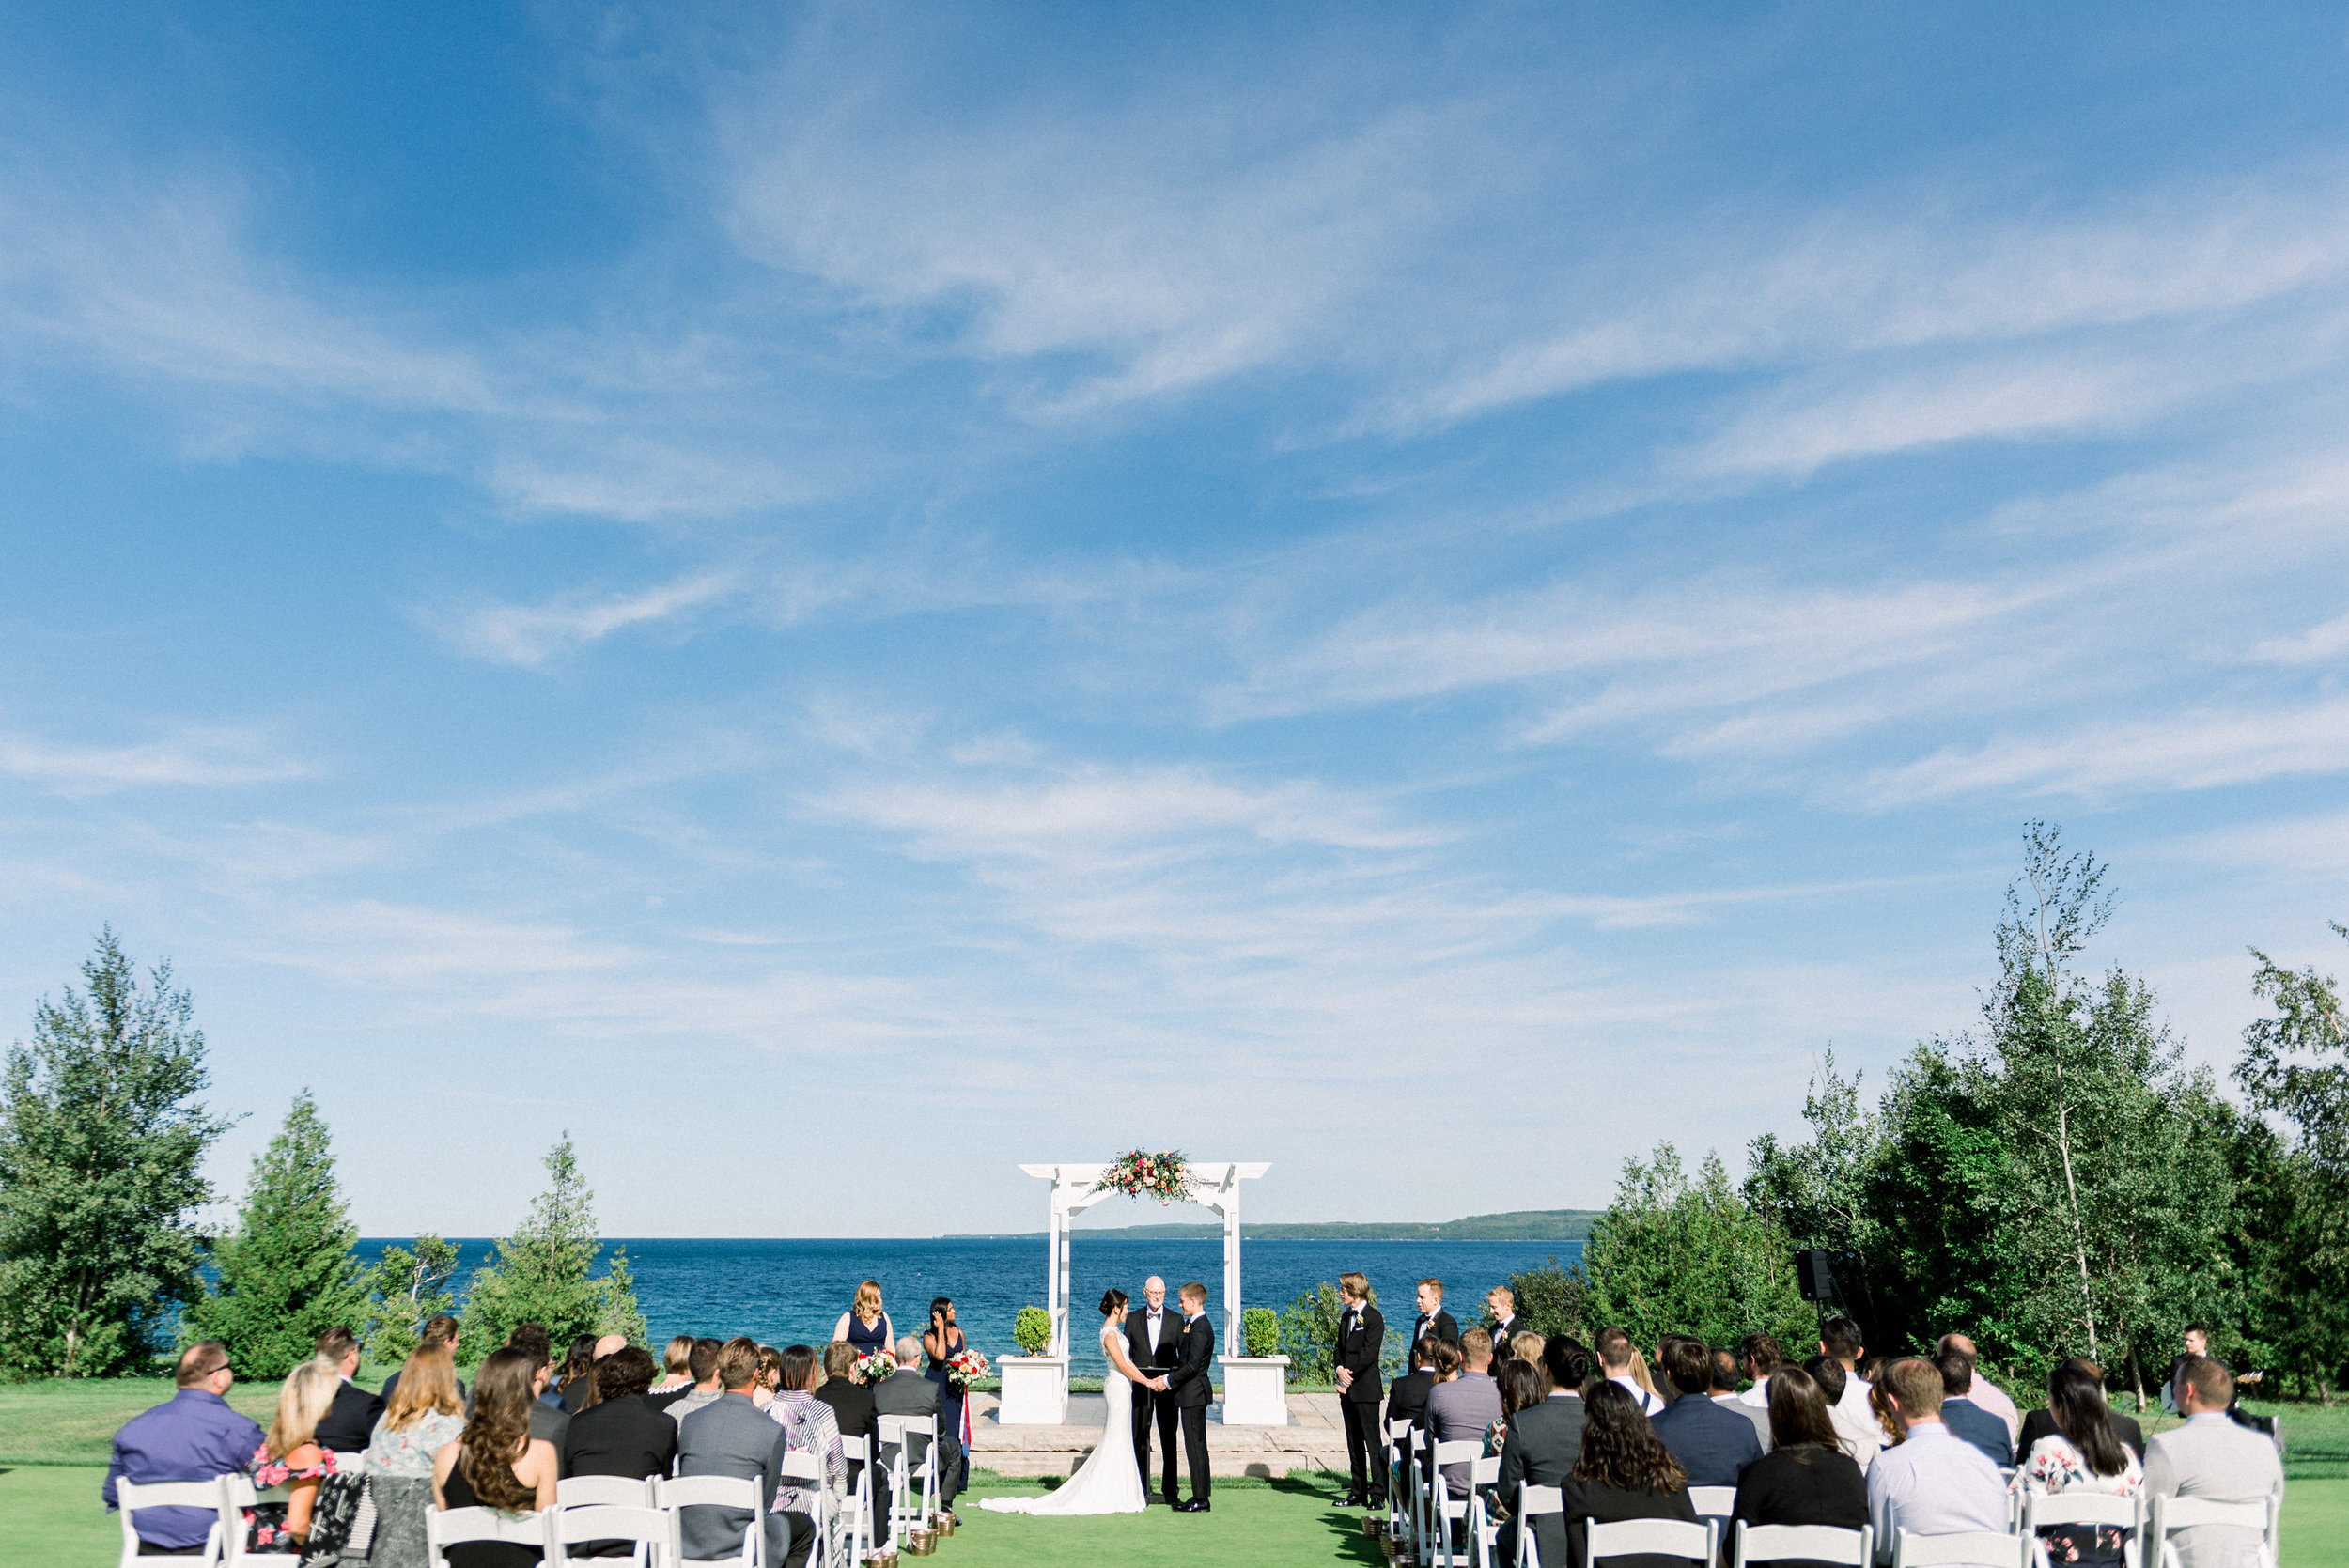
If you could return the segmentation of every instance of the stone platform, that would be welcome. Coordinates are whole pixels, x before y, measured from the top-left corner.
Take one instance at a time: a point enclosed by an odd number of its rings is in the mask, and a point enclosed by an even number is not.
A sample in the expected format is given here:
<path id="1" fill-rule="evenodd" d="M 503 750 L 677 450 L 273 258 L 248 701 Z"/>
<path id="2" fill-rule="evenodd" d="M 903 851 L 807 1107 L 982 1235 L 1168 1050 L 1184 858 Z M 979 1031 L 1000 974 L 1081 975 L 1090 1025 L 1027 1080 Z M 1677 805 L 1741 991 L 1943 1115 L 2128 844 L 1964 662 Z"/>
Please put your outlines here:
<path id="1" fill-rule="evenodd" d="M 1286 1428 L 1222 1425 L 1221 1404 L 1209 1405 L 1207 1433 L 1212 1475 L 1282 1478 L 1296 1471 L 1348 1468 L 1345 1435 L 1336 1394 L 1291 1391 L 1287 1396 L 1291 1422 Z M 971 1395 L 972 1434 L 972 1467 L 1009 1476 L 1055 1476 L 1072 1474 L 1102 1438 L 1107 1411 L 1106 1399 L 1098 1394 L 1071 1394 L 1068 1422 L 1059 1426 L 999 1426 L 994 1418 L 999 1400 L 990 1393 Z M 1161 1462 L 1154 1426 L 1152 1460 L 1154 1468 Z M 1130 1432 L 1120 1431 L 1117 1440 L 1130 1442 Z"/>

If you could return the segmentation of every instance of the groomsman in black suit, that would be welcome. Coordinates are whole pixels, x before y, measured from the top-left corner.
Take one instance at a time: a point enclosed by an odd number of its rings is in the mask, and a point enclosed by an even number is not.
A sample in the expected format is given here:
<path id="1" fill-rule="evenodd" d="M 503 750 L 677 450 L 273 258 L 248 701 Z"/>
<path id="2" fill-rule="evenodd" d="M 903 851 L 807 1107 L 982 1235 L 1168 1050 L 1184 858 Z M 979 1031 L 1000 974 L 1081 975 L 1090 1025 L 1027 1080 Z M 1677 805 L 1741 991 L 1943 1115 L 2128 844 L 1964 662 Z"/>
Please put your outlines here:
<path id="1" fill-rule="evenodd" d="M 1171 1371 L 1180 1363 L 1182 1327 L 1178 1314 L 1166 1310 L 1164 1281 L 1153 1275 L 1143 1284 L 1144 1306 L 1128 1312 L 1125 1327 L 1129 1354 L 1137 1369 L 1145 1373 Z M 1132 1403 L 1132 1436 L 1138 1474 L 1146 1479 L 1151 1472 L 1150 1458 L 1151 1427 L 1155 1414 L 1160 1447 L 1166 1455 L 1171 1473 L 1180 1411 L 1174 1400 L 1145 1385 L 1135 1387 Z"/>
<path id="2" fill-rule="evenodd" d="M 1440 1280 L 1430 1278 L 1418 1281 L 1417 1300 L 1419 1311 L 1412 1335 L 1413 1345 L 1428 1335 L 1452 1341 L 1456 1346 L 1461 1334 L 1456 1320 L 1442 1309 L 1443 1285 Z"/>
<path id="3" fill-rule="evenodd" d="M 1493 1343 L 1493 1363 L 1495 1368 L 1514 1355 L 1510 1341 L 1526 1327 L 1517 1312 L 1513 1290 L 1507 1284 L 1491 1288 L 1486 1298 L 1489 1315 L 1493 1321 L 1489 1330 Z"/>
<path id="4" fill-rule="evenodd" d="M 1379 1370 L 1384 1330 L 1382 1315 L 1367 1302 L 1368 1281 L 1361 1272 L 1346 1272 L 1338 1281 L 1343 1304 L 1332 1357 L 1348 1449 L 1351 1480 L 1349 1491 L 1342 1506 L 1384 1506 L 1387 1465 L 1381 1422 L 1382 1382 Z"/>

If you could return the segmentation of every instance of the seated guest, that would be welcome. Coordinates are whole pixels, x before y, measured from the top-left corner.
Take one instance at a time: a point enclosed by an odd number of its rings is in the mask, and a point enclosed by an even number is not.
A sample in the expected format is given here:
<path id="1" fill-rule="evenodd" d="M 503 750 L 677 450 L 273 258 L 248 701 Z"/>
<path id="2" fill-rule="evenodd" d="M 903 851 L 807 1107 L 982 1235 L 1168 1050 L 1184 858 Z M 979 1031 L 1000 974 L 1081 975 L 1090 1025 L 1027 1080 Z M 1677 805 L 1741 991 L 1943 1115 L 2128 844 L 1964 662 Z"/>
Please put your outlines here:
<path id="1" fill-rule="evenodd" d="M 718 1360 L 723 1343 L 709 1337 L 696 1340 L 690 1355 L 689 1367 L 693 1381 L 681 1397 L 672 1395 L 665 1406 L 666 1412 L 673 1421 L 682 1421 L 683 1418 L 717 1401 L 724 1391 L 719 1380 Z"/>
<path id="2" fill-rule="evenodd" d="M 779 1353 L 780 1385 L 765 1413 L 786 1433 L 786 1448 L 816 1456 L 822 1463 L 822 1488 L 837 1493 L 846 1486 L 846 1474 L 838 1427 L 832 1407 L 814 1395 L 819 1374 L 817 1352 L 808 1345 L 789 1345 Z M 795 1483 L 781 1486 L 773 1507 L 788 1518 L 795 1537 L 812 1540 L 821 1490 Z"/>
<path id="3" fill-rule="evenodd" d="M 657 1370 L 648 1352 L 623 1343 L 620 1348 L 593 1362 L 598 1397 L 571 1419 L 561 1453 L 561 1475 L 613 1476 L 634 1480 L 668 1476 L 677 1451 L 678 1425 L 644 1398 Z M 629 1544 L 617 1540 L 594 1542 L 568 1548 L 575 1556 L 627 1557 L 634 1550 Z"/>
<path id="4" fill-rule="evenodd" d="M 1522 1360 L 1538 1371 L 1541 1365 L 1547 1341 L 1545 1337 L 1529 1329 L 1514 1334 L 1510 1340 L 1511 1358 Z"/>
<path id="5" fill-rule="evenodd" d="M 2137 1455 L 2122 1442 L 2109 1417 L 2100 1372 L 2090 1377 L 2067 1359 L 2051 1376 L 2049 1414 L 2055 1430 L 2034 1440 L 2009 1487 L 2042 1495 L 2092 1493 L 2135 1498 L 2143 1488 L 2143 1468 Z M 2102 1526 L 2062 1526 L 2040 1529 L 2050 1561 L 2115 1568 L 2123 1561 L 2125 1529 Z"/>
<path id="6" fill-rule="evenodd" d="M 1773 1432 L 1772 1451 L 1754 1461 L 1739 1479 L 1734 1517 L 1750 1525 L 1820 1525 L 1858 1530 L 1868 1523 L 1867 1485 L 1859 1465 L 1843 1450 L 1823 1389 L 1805 1369 L 1781 1365 L 1772 1376 L 1769 1412 Z M 1798 1560 L 1786 1568 L 1829 1568 L 1827 1564 Z"/>
<path id="7" fill-rule="evenodd" d="M 352 1381 L 361 1363 L 361 1350 L 355 1336 L 350 1328 L 335 1327 L 319 1336 L 314 1343 L 318 1360 L 333 1374 L 334 1389 L 332 1406 L 324 1419 L 317 1424 L 316 1439 L 320 1446 L 336 1452 L 358 1452 L 365 1450 L 386 1404 L 383 1396 L 367 1392 Z"/>
<path id="8" fill-rule="evenodd" d="M 337 1471 L 335 1453 L 316 1441 L 317 1427 L 333 1407 L 342 1376 L 320 1358 L 299 1363 L 282 1385 L 273 1420 L 262 1445 L 253 1454 L 255 1486 L 263 1492 L 284 1483 L 290 1488 L 288 1501 L 261 1503 L 251 1511 L 245 1549 L 249 1553 L 301 1553 L 308 1543 L 320 1483 Z"/>
<path id="9" fill-rule="evenodd" d="M 674 1391 L 680 1394 L 692 1387 L 695 1380 L 690 1373 L 690 1359 L 695 1338 L 688 1333 L 672 1337 L 663 1353 L 664 1375 L 648 1391 L 655 1396 Z"/>
<path id="10" fill-rule="evenodd" d="M 754 1394 L 754 1403 L 763 1411 L 769 1409 L 776 1393 L 782 1386 L 782 1352 L 775 1347 L 760 1344 L 757 1350 L 759 1365 L 757 1387 Z"/>
<path id="11" fill-rule="evenodd" d="M 591 1333 L 575 1337 L 561 1365 L 552 1378 L 557 1402 L 567 1414 L 575 1414 L 592 1402 L 593 1382 L 592 1370 L 599 1338 Z"/>
<path id="12" fill-rule="evenodd" d="M 1641 1412 L 1630 1392 L 1610 1379 L 1592 1388 L 1579 1456 L 1563 1486 L 1563 1517 L 1567 1527 L 1567 1568 L 1590 1568 L 1586 1523 L 1655 1518 L 1697 1521 L 1683 1468 Z M 1605 1560 L 1623 1568 L 1685 1568 L 1686 1559 L 1661 1554 L 1631 1554 Z M 1695 1395 L 1707 1411 L 1714 1410 L 1708 1397 Z M 1739 1421 L 1739 1432 L 1750 1442 L 1750 1428 Z M 1544 1553 L 1544 1563 L 1562 1560 Z"/>
<path id="13" fill-rule="evenodd" d="M 1620 1327 L 1605 1327 L 1596 1335 L 1595 1346 L 1604 1376 L 1630 1393 L 1644 1414 L 1652 1416 L 1664 1407 L 1664 1402 L 1642 1382 L 1644 1368 L 1640 1368 L 1637 1376 L 1634 1370 L 1638 1353 L 1627 1332 Z"/>
<path id="14" fill-rule="evenodd" d="M 823 1375 L 813 1395 L 832 1408 L 838 1436 L 849 1439 L 872 1437 L 876 1430 L 874 1399 L 871 1389 L 854 1380 L 852 1374 L 856 1358 L 855 1349 L 845 1342 L 833 1342 L 824 1347 L 821 1356 Z M 845 1474 L 846 1484 L 853 1489 L 861 1469 L 861 1464 L 850 1460 Z"/>
<path id="15" fill-rule="evenodd" d="M 1858 1371 L 1866 1349 L 1858 1323 L 1847 1315 L 1839 1314 L 1824 1321 L 1818 1343 L 1819 1356 L 1835 1360 L 1843 1374 L 1843 1395 L 1829 1402 L 1842 1405 L 1849 1418 L 1864 1423 L 1873 1421 L 1868 1406 L 1868 1387 Z"/>
<path id="16" fill-rule="evenodd" d="M 750 1397 L 758 1381 L 757 1343 L 739 1337 L 724 1342 L 719 1355 L 717 1374 L 723 1390 L 718 1398 L 680 1421 L 677 1472 L 679 1476 L 714 1475 L 757 1479 L 768 1562 L 801 1568 L 812 1545 L 812 1535 L 799 1539 L 790 1520 L 772 1512 L 787 1435 L 756 1407 Z M 682 1551 L 687 1560 L 719 1558 L 739 1553 L 752 1514 L 740 1509 L 698 1505 L 683 1509 Z"/>
<path id="17" fill-rule="evenodd" d="M 531 1352 L 508 1346 L 491 1354 L 477 1370 L 472 1412 L 459 1437 L 443 1445 L 435 1458 L 433 1481 L 434 1502 L 442 1511 L 478 1506 L 518 1513 L 548 1510 L 556 1503 L 559 1462 L 553 1444 L 532 1435 L 532 1411 L 546 1366 Z M 449 1568 L 514 1568 L 541 1560 L 538 1547 L 495 1542 L 461 1544 L 445 1548 Z"/>
<path id="18" fill-rule="evenodd" d="M 1998 1468 L 1980 1449 L 1954 1436 L 1941 1420 L 1944 1378 L 1934 1364 L 1913 1357 L 1889 1362 L 1875 1385 L 1873 1394 L 1883 1402 L 1903 1434 L 1901 1442 L 1881 1452 L 1866 1474 L 1869 1507 L 1878 1560 L 1890 1562 L 1899 1529 L 1932 1535 L 1981 1531 L 2006 1533 L 2009 1524 L 2005 1483 Z"/>
<path id="19" fill-rule="evenodd" d="M 1766 1410 L 1768 1403 L 1767 1387 L 1769 1379 L 1779 1366 L 1786 1363 L 1783 1351 L 1775 1338 L 1766 1333 L 1756 1332 L 1746 1335 L 1740 1345 L 1743 1367 L 1752 1385 L 1741 1397 L 1745 1404 Z"/>
<path id="20" fill-rule="evenodd" d="M 2187 1419 L 2182 1426 L 2153 1437 L 2144 1464 L 2145 1486 L 2155 1496 L 2206 1498 L 2220 1501 L 2257 1501 L 2277 1494 L 2283 1484 L 2279 1455 L 2273 1438 L 2229 1420 L 2236 1382 L 2222 1364 L 2206 1357 L 2187 1357 L 2179 1365 L 2171 1385 L 2176 1408 Z M 2261 1560 L 2260 1532 L 2233 1526 L 2206 1525 L 2184 1529 L 2172 1537 L 2182 1568 L 2250 1568 Z"/>
<path id="21" fill-rule="evenodd" d="M 1547 1396 L 1508 1418 L 1497 1494 L 1504 1510 L 1515 1511 L 1521 1484 L 1562 1487 L 1578 1460 L 1587 1418 L 1583 1390 L 1591 1373 L 1591 1353 L 1570 1336 L 1555 1336 L 1545 1342 L 1540 1359 Z M 1534 1543 L 1545 1564 L 1563 1563 L 1566 1545 L 1563 1517 L 1544 1515 L 1533 1520 Z M 1501 1525 L 1499 1545 L 1499 1561 L 1515 1562 L 1517 1521 L 1511 1517 Z"/>
<path id="22" fill-rule="evenodd" d="M 876 1415 L 939 1417 L 943 1405 L 940 1387 L 920 1373 L 923 1349 L 919 1338 L 910 1335 L 899 1338 L 894 1352 L 898 1370 L 871 1387 Z M 937 1435 L 941 1459 L 937 1467 L 940 1507 L 951 1514 L 956 1476 L 962 1470 L 960 1433 L 942 1430 Z M 908 1455 L 909 1468 L 919 1467 L 927 1450 L 926 1443 L 917 1439 Z M 894 1444 L 877 1455 L 877 1464 L 884 1469 L 893 1464 Z"/>
<path id="23" fill-rule="evenodd" d="M 549 1375 L 537 1397 L 553 1408 L 560 1410 L 560 1398 L 551 1389 L 553 1361 L 551 1337 L 543 1325 L 524 1322 L 509 1333 L 507 1344 L 532 1357 L 536 1364 L 548 1368 Z"/>
<path id="24" fill-rule="evenodd" d="M 1943 1335 L 1937 1346 L 1937 1357 L 1955 1352 L 1968 1358 L 1974 1370 L 1965 1397 L 1972 1404 L 1997 1417 L 2006 1428 L 2010 1447 L 2019 1433 L 2020 1415 L 2012 1399 L 1995 1384 L 1980 1374 L 1978 1351 L 1973 1342 L 1961 1332 Z"/>
<path id="25" fill-rule="evenodd" d="M 439 1313 L 427 1319 L 420 1331 L 418 1348 L 437 1345 L 447 1349 L 453 1358 L 457 1353 L 460 1337 L 459 1320 L 450 1314 Z M 389 1408 L 403 1373 L 396 1370 L 384 1383 L 380 1394 L 385 1408 Z M 466 1387 L 460 1378 L 457 1385 L 460 1401 L 467 1397 Z"/>
<path id="26" fill-rule="evenodd" d="M 1754 1423 L 1757 1439 L 1766 1452 L 1771 1448 L 1771 1428 L 1767 1410 L 1748 1405 L 1738 1396 L 1739 1369 L 1736 1356 L 1723 1346 L 1707 1351 L 1712 1373 L 1711 1396 L 1714 1403 Z"/>
<path id="27" fill-rule="evenodd" d="M 1494 1374 L 1501 1413 L 1487 1427 L 1484 1435 L 1483 1457 L 1498 1457 L 1503 1452 L 1510 1420 L 1517 1413 L 1544 1401 L 1548 1391 L 1537 1363 L 1515 1357 L 1498 1365 Z"/>
<path id="28" fill-rule="evenodd" d="M 524 1357 L 531 1366 L 532 1401 L 528 1412 L 531 1437 L 549 1443 L 559 1457 L 568 1431 L 569 1417 L 562 1408 L 559 1398 L 549 1399 L 552 1373 L 549 1339 L 544 1329 L 535 1325 L 525 1325 L 515 1332 L 507 1346 Z"/>
<path id="29" fill-rule="evenodd" d="M 2023 1463 L 2040 1440 L 2060 1431 L 2054 1418 L 2052 1395 L 2050 1407 L 2032 1410 L 2023 1416 L 2016 1450 Z M 2133 1417 L 2110 1410 L 2108 1400 L 2107 1420 L 2119 1440 L 2142 1459 L 2145 1453 L 2145 1443 L 2139 1424 Z M 2106 1374 L 2097 1363 L 2077 1356 L 2062 1362 L 2051 1377 L 2051 1389 L 2056 1377 L 2079 1377 L 2088 1379 L 2102 1392 Z M 2171 1397 L 2169 1389 L 2164 1389 L 2164 1399 Z"/>
<path id="30" fill-rule="evenodd" d="M 1848 1409 L 1844 1394 L 1848 1386 L 1846 1370 L 1835 1357 L 1822 1355 L 1804 1364 L 1804 1371 L 1817 1386 L 1828 1404 L 1828 1413 L 1843 1452 L 1854 1459 L 1864 1475 L 1883 1445 L 1883 1434 L 1871 1413 L 1855 1416 Z"/>
<path id="31" fill-rule="evenodd" d="M 1981 1449 L 1998 1468 L 2013 1468 L 2015 1462 L 2011 1431 L 2001 1420 L 1967 1396 L 1976 1383 L 1974 1358 L 1970 1354 L 1954 1350 L 1943 1353 L 1935 1363 L 1943 1377 L 1944 1396 L 1941 1416 L 1951 1433 Z"/>
<path id="32" fill-rule="evenodd" d="M 463 1401 L 447 1343 L 436 1341 L 421 1345 L 385 1386 L 392 1391 L 366 1451 L 366 1483 L 374 1500 L 376 1525 L 367 1560 L 370 1568 L 428 1568 L 424 1512 L 432 1499 L 431 1480 L 439 1449 L 460 1436 L 465 1424 Z"/>
<path id="33" fill-rule="evenodd" d="M 1745 1468 L 1762 1455 L 1762 1446 L 1750 1421 L 1715 1404 L 1712 1399 L 1713 1373 L 1710 1355 L 1703 1344 L 1685 1336 L 1673 1336 L 1664 1347 L 1671 1357 L 1665 1370 L 1676 1396 L 1672 1404 L 1653 1418 L 1653 1434 L 1669 1450 L 1683 1472 L 1685 1485 L 1735 1486 Z"/>
<path id="34" fill-rule="evenodd" d="M 1491 1374 L 1491 1340 L 1483 1328 L 1470 1328 L 1460 1341 L 1458 1370 L 1429 1391 L 1425 1406 L 1425 1423 L 1436 1442 L 1479 1441 L 1501 1416 L 1500 1393 Z M 1468 1498 L 1471 1466 L 1461 1461 L 1443 1466 L 1442 1474 L 1449 1495 L 1455 1499 Z"/>
<path id="35" fill-rule="evenodd" d="M 1384 1418 L 1388 1422 L 1408 1420 L 1415 1428 L 1423 1426 L 1426 1400 L 1436 1382 L 1434 1339 L 1423 1337 L 1409 1345 L 1408 1355 L 1409 1370 L 1395 1378 L 1390 1386 Z"/>
<path id="36" fill-rule="evenodd" d="M 175 1397 L 126 1421 L 114 1437 L 112 1458 L 101 1491 L 108 1511 L 117 1508 L 117 1483 L 207 1482 L 246 1469 L 265 1437 L 261 1428 L 225 1402 L 235 1377 L 228 1354 L 221 1342 L 210 1339 L 190 1344 L 178 1358 Z M 139 1510 L 132 1521 L 139 1541 L 154 1552 L 178 1553 L 203 1548 L 217 1514 L 211 1509 L 165 1507 Z"/>

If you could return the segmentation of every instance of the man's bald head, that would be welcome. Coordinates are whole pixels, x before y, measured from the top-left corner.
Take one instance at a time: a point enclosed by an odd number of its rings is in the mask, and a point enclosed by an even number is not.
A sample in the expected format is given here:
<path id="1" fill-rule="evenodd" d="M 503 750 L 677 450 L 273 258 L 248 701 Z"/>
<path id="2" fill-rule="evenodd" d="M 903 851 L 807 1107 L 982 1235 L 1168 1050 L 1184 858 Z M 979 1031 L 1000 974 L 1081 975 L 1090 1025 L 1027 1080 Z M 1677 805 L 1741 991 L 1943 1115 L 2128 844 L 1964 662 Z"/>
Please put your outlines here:
<path id="1" fill-rule="evenodd" d="M 1975 1343 L 1966 1335 L 1955 1332 L 1943 1335 L 1937 1345 L 1937 1355 L 1946 1355 L 1952 1351 L 1979 1358 Z"/>
<path id="2" fill-rule="evenodd" d="M 600 1360 L 628 1346 L 629 1342 L 624 1334 L 607 1334 L 600 1337 L 595 1344 L 592 1359 Z"/>
<path id="3" fill-rule="evenodd" d="M 1152 1310 L 1163 1309 L 1166 1292 L 1163 1278 L 1153 1275 L 1144 1281 L 1143 1296 Z"/>

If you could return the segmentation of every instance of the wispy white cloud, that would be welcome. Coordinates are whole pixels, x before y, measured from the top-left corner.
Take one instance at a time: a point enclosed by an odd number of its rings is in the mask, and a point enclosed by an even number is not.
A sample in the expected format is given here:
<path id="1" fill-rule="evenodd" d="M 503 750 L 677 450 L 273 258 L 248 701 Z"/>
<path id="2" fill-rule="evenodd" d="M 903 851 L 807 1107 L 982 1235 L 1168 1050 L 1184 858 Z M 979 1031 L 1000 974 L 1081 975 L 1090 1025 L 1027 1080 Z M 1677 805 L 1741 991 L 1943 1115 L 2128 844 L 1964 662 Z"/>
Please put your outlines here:
<path id="1" fill-rule="evenodd" d="M 487 604 L 459 611 L 438 609 L 420 612 L 420 619 L 461 649 L 480 658 L 534 669 L 621 630 L 672 621 L 723 599 L 737 591 L 739 580 L 729 573 L 707 573 L 634 593 L 590 598 L 573 598 L 540 605 Z"/>
<path id="2" fill-rule="evenodd" d="M 2263 640 L 2251 650 L 2253 658 L 2260 660 L 2291 665 L 2325 662 L 2349 650 L 2349 613 L 2321 623 L 2301 634 Z"/>
<path id="3" fill-rule="evenodd" d="M 70 796 L 150 786 L 222 787 L 314 777 L 312 767 L 279 753 L 261 735 L 244 729 L 183 727 L 162 739 L 115 746 L 61 743 L 19 734 L 0 733 L 0 773 L 36 783 Z"/>

